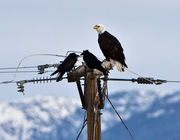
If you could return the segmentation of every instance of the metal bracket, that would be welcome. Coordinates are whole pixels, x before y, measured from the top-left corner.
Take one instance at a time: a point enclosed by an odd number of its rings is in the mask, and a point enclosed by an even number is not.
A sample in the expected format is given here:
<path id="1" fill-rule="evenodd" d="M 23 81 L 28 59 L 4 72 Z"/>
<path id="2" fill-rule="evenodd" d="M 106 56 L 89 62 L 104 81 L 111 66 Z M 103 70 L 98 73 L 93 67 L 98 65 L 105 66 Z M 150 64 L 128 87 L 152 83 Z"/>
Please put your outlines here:
<path id="1" fill-rule="evenodd" d="M 22 80 L 24 81 L 20 81 L 16 82 L 18 90 L 18 92 L 22 92 L 24 96 L 24 84 L 27 83 L 27 80 Z"/>

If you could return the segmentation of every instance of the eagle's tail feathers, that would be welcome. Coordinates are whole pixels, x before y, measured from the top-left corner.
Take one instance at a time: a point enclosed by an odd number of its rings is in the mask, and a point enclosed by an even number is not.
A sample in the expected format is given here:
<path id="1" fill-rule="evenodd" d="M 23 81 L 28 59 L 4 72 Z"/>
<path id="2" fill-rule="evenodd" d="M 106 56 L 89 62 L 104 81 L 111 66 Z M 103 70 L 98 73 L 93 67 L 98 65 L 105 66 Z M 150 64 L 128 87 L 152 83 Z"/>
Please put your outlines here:
<path id="1" fill-rule="evenodd" d="M 123 65 L 119 62 L 115 60 L 110 59 L 110 62 L 114 65 L 116 65 L 118 71 L 123 72 L 124 72 L 124 70 L 127 66 L 128 65 Z"/>
<path id="2" fill-rule="evenodd" d="M 124 72 L 124 66 L 120 63 L 117 61 L 115 61 L 115 64 L 118 70 L 118 71 L 123 72 Z"/>

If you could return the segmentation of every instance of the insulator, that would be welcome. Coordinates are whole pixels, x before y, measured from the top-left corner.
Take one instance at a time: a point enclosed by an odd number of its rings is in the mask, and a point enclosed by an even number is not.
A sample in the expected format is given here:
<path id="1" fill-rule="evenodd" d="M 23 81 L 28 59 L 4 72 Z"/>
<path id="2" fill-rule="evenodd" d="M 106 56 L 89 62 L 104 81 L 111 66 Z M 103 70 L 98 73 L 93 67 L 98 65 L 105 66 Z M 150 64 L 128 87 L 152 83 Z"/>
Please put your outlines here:
<path id="1" fill-rule="evenodd" d="M 137 83 L 140 84 L 153 84 L 154 83 L 154 79 L 152 78 L 146 78 L 140 77 L 137 79 Z"/>
<path id="2" fill-rule="evenodd" d="M 18 92 L 20 92 L 24 93 L 24 83 L 27 81 L 19 81 L 21 82 L 17 82 L 17 87 L 18 85 L 17 89 L 18 87 Z"/>
<path id="3" fill-rule="evenodd" d="M 39 83 L 41 84 L 43 77 L 41 80 L 41 76 L 37 81 L 37 82 L 41 82 Z"/>
<path id="4" fill-rule="evenodd" d="M 18 86 L 18 92 L 24 92 L 24 86 L 22 85 L 20 86 Z"/>
<path id="5" fill-rule="evenodd" d="M 36 78 L 35 82 L 36 80 L 36 84 L 38 84 L 38 78 Z"/>
<path id="6" fill-rule="evenodd" d="M 36 84 L 36 78 L 33 78 L 32 82 L 34 83 L 32 84 Z"/>
<path id="7" fill-rule="evenodd" d="M 46 77 L 42 77 L 38 78 L 33 78 L 32 82 L 35 83 L 47 83 L 52 81 L 52 79 L 47 77 L 45 78 Z"/>
<path id="8" fill-rule="evenodd" d="M 46 77 L 46 78 L 47 83 L 52 81 L 49 79 L 48 78 L 48 77 Z"/>

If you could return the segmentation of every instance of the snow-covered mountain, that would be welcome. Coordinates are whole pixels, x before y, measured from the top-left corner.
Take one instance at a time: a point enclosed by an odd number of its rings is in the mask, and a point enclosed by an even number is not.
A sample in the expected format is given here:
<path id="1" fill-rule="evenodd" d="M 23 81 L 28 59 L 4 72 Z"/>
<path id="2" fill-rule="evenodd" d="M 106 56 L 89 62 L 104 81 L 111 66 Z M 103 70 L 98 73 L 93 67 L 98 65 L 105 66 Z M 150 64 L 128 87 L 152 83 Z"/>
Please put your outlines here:
<path id="1" fill-rule="evenodd" d="M 72 140 L 76 139 L 76 137 L 82 125 L 84 110 L 81 109 L 81 105 L 79 99 L 69 99 L 63 98 L 37 96 L 36 98 L 25 99 L 20 101 L 5 103 L 0 103 L 0 140 Z M 114 105 L 137 140 L 180 140 L 180 91 L 166 93 L 150 91 L 135 91 L 124 91 L 111 94 L 110 98 Z M 105 108 L 102 112 L 102 140 L 109 140 L 111 139 L 116 140 L 121 139 L 126 140 L 130 140 L 131 138 L 126 130 L 112 109 L 112 107 L 106 102 Z M 86 140 L 86 129 L 80 137 L 80 140 Z"/>

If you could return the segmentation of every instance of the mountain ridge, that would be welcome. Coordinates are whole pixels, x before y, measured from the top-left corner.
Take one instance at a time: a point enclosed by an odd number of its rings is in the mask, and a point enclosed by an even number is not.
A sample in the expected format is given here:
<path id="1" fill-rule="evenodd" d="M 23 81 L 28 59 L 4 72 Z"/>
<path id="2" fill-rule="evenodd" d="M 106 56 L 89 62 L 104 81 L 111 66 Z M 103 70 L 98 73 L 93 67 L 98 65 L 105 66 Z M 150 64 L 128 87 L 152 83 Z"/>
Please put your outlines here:
<path id="1" fill-rule="evenodd" d="M 56 140 L 71 140 L 75 139 L 81 127 L 83 118 L 84 112 L 81 108 L 80 99 L 71 99 L 62 97 L 40 96 L 36 97 L 7 103 L 0 103 L 0 140 L 47 140 L 51 139 Z M 169 140 L 170 139 L 176 139 L 176 137 L 180 139 L 179 131 L 175 128 L 180 128 L 180 124 L 178 120 L 180 116 L 180 91 L 169 92 L 165 93 L 158 93 L 154 91 L 143 91 L 133 90 L 131 91 L 122 91 L 111 94 L 109 97 L 113 103 L 127 125 L 137 139 L 147 138 L 147 140 L 154 139 L 161 140 L 161 138 Z M 106 102 L 105 109 L 102 110 L 102 140 L 115 139 L 130 139 L 130 137 L 109 104 Z M 85 132 L 81 135 L 80 140 L 86 139 L 86 130 L 83 131 Z M 164 132 L 170 136 L 163 137 L 165 136 Z M 156 136 L 152 135 L 156 133 Z M 162 127 L 163 125 L 167 127 Z M 170 128 L 171 130 L 167 129 Z"/>

